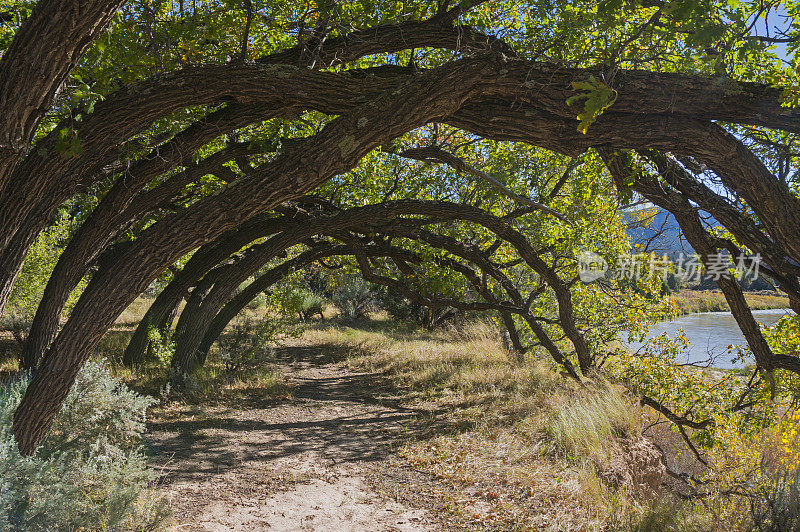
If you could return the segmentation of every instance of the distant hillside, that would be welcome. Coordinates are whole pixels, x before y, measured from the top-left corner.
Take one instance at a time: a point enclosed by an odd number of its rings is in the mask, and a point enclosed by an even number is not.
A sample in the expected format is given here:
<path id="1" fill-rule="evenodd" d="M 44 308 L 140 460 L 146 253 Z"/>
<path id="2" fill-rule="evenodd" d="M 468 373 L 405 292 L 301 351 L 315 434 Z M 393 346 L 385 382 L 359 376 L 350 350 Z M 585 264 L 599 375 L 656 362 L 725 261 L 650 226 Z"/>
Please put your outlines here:
<path id="1" fill-rule="evenodd" d="M 694 253 L 693 249 L 682 236 L 678 223 L 672 214 L 660 208 L 652 207 L 629 212 L 625 217 L 628 224 L 628 233 L 632 243 L 646 245 L 646 250 L 674 257 L 681 253 L 688 254 Z M 710 216 L 706 224 L 715 225 L 719 223 Z"/>

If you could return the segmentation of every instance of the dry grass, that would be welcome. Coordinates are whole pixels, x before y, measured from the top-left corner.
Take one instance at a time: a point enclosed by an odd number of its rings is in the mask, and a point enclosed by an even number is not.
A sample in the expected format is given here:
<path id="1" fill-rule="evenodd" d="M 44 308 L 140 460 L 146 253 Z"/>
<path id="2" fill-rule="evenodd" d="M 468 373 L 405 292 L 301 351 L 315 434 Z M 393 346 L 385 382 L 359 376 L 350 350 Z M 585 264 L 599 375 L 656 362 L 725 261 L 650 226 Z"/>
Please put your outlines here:
<path id="1" fill-rule="evenodd" d="M 145 296 L 140 296 L 131 303 L 126 310 L 122 312 L 115 322 L 115 325 L 125 327 L 133 327 L 137 326 L 139 322 L 153 302 L 154 298 Z"/>
<path id="2" fill-rule="evenodd" d="M 683 290 L 670 296 L 676 302 L 679 314 L 685 314 L 701 312 L 721 312 L 730 310 L 724 296 L 720 291 L 702 290 Z M 789 308 L 788 297 L 779 295 L 745 292 L 745 298 L 752 310 L 772 309 Z"/>
<path id="3" fill-rule="evenodd" d="M 167 402 L 179 402 L 193 404 L 216 401 L 233 401 L 246 397 L 252 398 L 256 397 L 273 399 L 290 396 L 293 388 L 287 383 L 274 361 L 264 360 L 257 366 L 231 371 L 212 354 L 203 366 L 194 372 L 186 387 L 178 393 L 167 385 L 168 368 L 159 366 L 154 363 L 129 369 L 118 362 L 118 356 L 111 361 L 110 368 L 114 376 L 138 392 L 157 397 L 161 396 Z"/>
<path id="4" fill-rule="evenodd" d="M 578 456 L 582 454 L 596 460 L 603 460 L 609 451 L 608 443 L 618 438 L 640 433 L 642 422 L 642 414 L 639 408 L 616 387 L 604 383 L 597 386 L 594 392 L 568 395 L 562 394 L 558 395 L 551 405 L 551 417 L 546 426 L 550 441 L 557 446 L 558 450 L 567 455 Z"/>
<path id="5" fill-rule="evenodd" d="M 455 527 L 505 530 L 660 530 L 645 525 L 650 521 L 666 527 L 679 512 L 664 509 L 660 502 L 638 500 L 603 483 L 597 472 L 606 456 L 617 447 L 617 438 L 639 435 L 643 420 L 638 406 L 619 388 L 600 381 L 581 388 L 562 376 L 548 360 L 533 354 L 522 363 L 514 363 L 501 346 L 495 329 L 483 323 L 471 324 L 462 329 L 433 332 L 416 332 L 394 328 L 386 323 L 371 325 L 370 330 L 328 327 L 308 331 L 304 337 L 309 343 L 347 349 L 346 364 L 356 369 L 382 373 L 391 379 L 404 402 L 436 412 L 425 427 L 398 449 L 399 454 L 411 467 L 432 474 L 451 488 L 437 494 Z"/>
<path id="6" fill-rule="evenodd" d="M 312 343 L 347 344 L 352 350 L 347 362 L 352 366 L 373 371 L 380 371 L 392 376 L 399 386 L 410 389 L 418 394 L 447 392 L 467 396 L 478 394 L 494 394 L 531 385 L 536 378 L 527 365 L 515 366 L 509 363 L 508 355 L 496 341 L 496 333 L 484 325 L 472 325 L 468 331 L 457 332 L 452 331 L 410 334 L 399 330 L 375 331 L 365 331 L 348 328 L 309 331 L 306 336 Z"/>
<path id="7" fill-rule="evenodd" d="M 19 358 L 20 348 L 19 344 L 8 335 L 8 337 L 0 336 L 0 379 L 2 375 L 12 375 L 17 373 L 19 368 Z"/>
<path id="8" fill-rule="evenodd" d="M 195 373 L 194 377 L 196 381 L 192 387 L 181 394 L 180 399 L 187 402 L 205 402 L 211 400 L 234 400 L 246 396 L 250 397 L 275 398 L 287 396 L 291 394 L 292 387 L 286 383 L 282 375 L 275 366 L 271 364 L 261 368 L 254 368 L 233 372 L 226 371 L 221 365 L 212 362 L 206 365 Z"/>

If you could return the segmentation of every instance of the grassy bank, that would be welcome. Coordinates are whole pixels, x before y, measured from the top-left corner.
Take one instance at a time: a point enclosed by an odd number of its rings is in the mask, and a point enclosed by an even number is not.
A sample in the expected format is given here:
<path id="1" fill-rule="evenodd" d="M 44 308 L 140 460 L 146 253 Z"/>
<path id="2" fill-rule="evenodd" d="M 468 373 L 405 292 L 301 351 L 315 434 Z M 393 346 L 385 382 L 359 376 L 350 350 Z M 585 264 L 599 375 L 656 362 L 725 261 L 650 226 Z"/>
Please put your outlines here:
<path id="1" fill-rule="evenodd" d="M 435 489 L 434 501 L 455 527 L 506 530 L 712 530 L 709 517 L 680 501 L 660 487 L 664 472 L 657 451 L 642 432 L 649 416 L 623 388 L 603 381 L 590 382 L 583 388 L 556 372 L 547 359 L 530 356 L 522 363 L 514 363 L 498 343 L 496 330 L 482 324 L 472 325 L 465 329 L 431 333 L 400 331 L 388 325 L 384 328 L 372 326 L 372 330 L 325 327 L 307 332 L 304 340 L 344 354 L 345 363 L 352 369 L 380 374 L 391 383 L 391 400 L 428 413 L 418 430 L 398 450 L 399 459 L 412 468 L 435 476 L 444 487 Z"/>
<path id="2" fill-rule="evenodd" d="M 718 312 L 731 311 L 724 296 L 720 291 L 702 290 L 682 290 L 669 296 L 676 303 L 679 315 L 702 312 Z M 752 310 L 789 308 L 789 298 L 781 295 L 758 293 L 745 293 L 745 298 Z"/>
<path id="3" fill-rule="evenodd" d="M 432 332 L 389 321 L 384 315 L 349 326 L 337 318 L 314 322 L 300 337 L 273 339 L 265 349 L 253 350 L 256 345 L 245 316 L 239 318 L 212 352 L 205 366 L 195 374 L 188 389 L 177 395 L 165 388 L 168 357 L 157 356 L 134 371 L 121 366 L 119 358 L 131 334 L 131 327 L 120 327 L 104 337 L 95 356 L 109 362 L 116 375 L 138 391 L 158 397 L 161 404 L 150 411 L 163 423 L 180 423 L 208 406 L 244 411 L 256 399 L 277 408 L 304 396 L 297 379 L 292 380 L 283 347 L 305 351 L 309 364 L 329 369 L 334 362 L 360 375 L 365 403 L 389 404 L 414 417 L 390 459 L 417 476 L 403 487 L 376 480 L 375 489 L 394 498 L 404 489 L 407 498 L 432 510 L 454 529 L 594 531 L 748 530 L 749 509 L 703 484 L 703 498 L 682 500 L 681 484 L 665 473 L 663 456 L 675 471 L 699 476 L 714 469 L 702 467 L 677 434 L 651 410 L 642 408 L 625 387 L 596 377 L 578 386 L 546 357 L 533 351 L 518 363 L 502 348 L 496 327 L 481 322 Z M 777 445 L 774 439 L 764 439 L 757 448 L 747 439 L 735 440 L 730 449 L 758 456 Z M 140 312 L 138 306 L 131 310 L 130 321 Z M 726 457 L 717 463 L 739 463 Z M 739 470 L 719 468 L 722 473 Z"/>

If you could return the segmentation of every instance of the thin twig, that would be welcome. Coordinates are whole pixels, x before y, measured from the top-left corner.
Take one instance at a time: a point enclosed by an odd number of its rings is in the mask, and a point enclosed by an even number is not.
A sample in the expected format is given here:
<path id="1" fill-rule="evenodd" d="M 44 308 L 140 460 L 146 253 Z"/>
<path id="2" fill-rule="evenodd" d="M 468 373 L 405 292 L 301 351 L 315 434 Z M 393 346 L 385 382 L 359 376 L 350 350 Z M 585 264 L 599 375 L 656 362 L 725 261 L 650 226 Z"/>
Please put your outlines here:
<path id="1" fill-rule="evenodd" d="M 564 222 L 569 222 L 565 216 L 548 206 L 526 197 L 521 196 L 509 189 L 499 181 L 485 172 L 468 164 L 462 159 L 438 146 L 431 146 L 423 148 L 412 148 L 399 153 L 400 156 L 426 162 L 436 161 L 444 163 L 459 171 L 463 171 L 469 174 L 489 182 L 493 187 L 505 195 L 516 202 L 524 204 L 552 215 Z"/>

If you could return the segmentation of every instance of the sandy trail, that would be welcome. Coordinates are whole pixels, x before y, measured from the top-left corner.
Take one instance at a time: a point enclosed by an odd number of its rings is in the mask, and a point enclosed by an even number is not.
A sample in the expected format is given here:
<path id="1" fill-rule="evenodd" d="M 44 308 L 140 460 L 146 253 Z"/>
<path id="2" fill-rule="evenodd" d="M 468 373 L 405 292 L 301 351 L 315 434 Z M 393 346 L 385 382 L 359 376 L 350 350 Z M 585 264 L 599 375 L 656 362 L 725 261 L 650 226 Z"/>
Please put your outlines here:
<path id="1" fill-rule="evenodd" d="M 186 407 L 174 415 L 155 420 L 149 427 L 149 439 L 163 475 L 162 488 L 174 511 L 178 530 L 375 531 L 425 531 L 439 529 L 424 509 L 413 508 L 377 493 L 370 481 L 376 473 L 385 477 L 390 466 L 386 459 L 391 444 L 405 437 L 415 412 L 372 399 L 377 376 L 351 372 L 321 358 L 317 348 L 300 346 L 281 349 L 278 360 L 282 372 L 295 387 L 290 399 L 276 400 L 250 396 L 236 403 Z"/>

